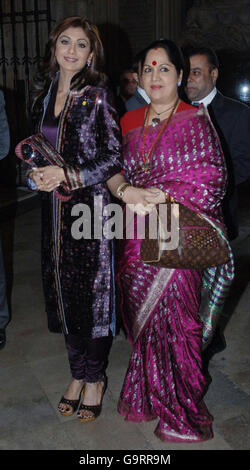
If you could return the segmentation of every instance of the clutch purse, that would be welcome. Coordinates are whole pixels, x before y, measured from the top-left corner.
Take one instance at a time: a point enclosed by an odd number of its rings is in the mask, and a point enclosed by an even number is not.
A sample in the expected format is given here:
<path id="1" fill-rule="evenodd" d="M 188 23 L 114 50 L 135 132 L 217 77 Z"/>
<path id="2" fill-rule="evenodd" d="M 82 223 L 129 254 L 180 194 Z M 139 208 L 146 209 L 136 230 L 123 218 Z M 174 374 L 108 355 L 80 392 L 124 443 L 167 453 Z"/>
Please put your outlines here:
<path id="1" fill-rule="evenodd" d="M 201 216 L 180 203 L 165 202 L 167 203 L 156 206 L 157 216 L 154 220 L 158 221 L 158 225 L 155 238 L 150 238 L 150 229 L 152 231 L 152 227 L 150 227 L 150 214 L 147 218 L 145 228 L 145 237 L 141 242 L 140 256 L 143 262 L 159 267 L 202 270 L 209 267 L 224 264 L 229 260 L 229 251 L 227 242 L 214 227 Z M 223 227 L 221 227 L 221 231 L 223 234 Z"/>
<path id="2" fill-rule="evenodd" d="M 40 167 L 50 165 L 55 165 L 62 168 L 65 164 L 64 160 L 54 147 L 42 133 L 37 133 L 25 139 L 18 143 L 15 149 L 16 156 L 34 168 L 35 167 L 39 168 Z M 55 191 L 57 197 L 63 200 L 67 200 L 71 199 L 72 195 L 71 191 L 68 188 L 66 183 L 62 183 Z"/>

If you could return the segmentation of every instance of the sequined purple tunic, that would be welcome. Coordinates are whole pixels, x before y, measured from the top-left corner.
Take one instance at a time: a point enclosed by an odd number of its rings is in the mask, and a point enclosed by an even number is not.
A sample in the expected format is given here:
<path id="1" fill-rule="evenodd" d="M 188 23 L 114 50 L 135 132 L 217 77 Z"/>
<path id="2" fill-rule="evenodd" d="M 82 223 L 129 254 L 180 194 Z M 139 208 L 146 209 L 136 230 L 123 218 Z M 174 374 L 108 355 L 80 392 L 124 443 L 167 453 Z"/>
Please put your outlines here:
<path id="1" fill-rule="evenodd" d="M 107 336 L 110 328 L 114 334 L 115 326 L 114 255 L 112 241 L 103 237 L 96 238 L 94 232 L 94 211 L 98 208 L 100 215 L 103 207 L 111 202 L 110 194 L 105 181 L 120 171 L 120 130 L 117 120 L 116 112 L 111 104 L 108 92 L 103 88 L 87 86 L 79 92 L 71 91 L 66 100 L 65 106 L 57 120 L 54 115 L 55 90 L 52 85 L 44 103 L 44 114 L 39 128 L 55 146 L 64 159 L 67 183 L 72 192 L 72 198 L 68 201 L 59 200 L 54 193 L 42 193 L 42 266 L 43 282 L 49 331 L 77 334 L 93 338 Z M 72 224 L 83 215 L 80 204 L 84 204 L 89 208 L 91 216 L 90 238 L 76 237 L 72 234 Z M 101 218 L 101 222 L 105 224 L 105 217 Z M 84 219 L 83 224 L 89 223 Z"/>

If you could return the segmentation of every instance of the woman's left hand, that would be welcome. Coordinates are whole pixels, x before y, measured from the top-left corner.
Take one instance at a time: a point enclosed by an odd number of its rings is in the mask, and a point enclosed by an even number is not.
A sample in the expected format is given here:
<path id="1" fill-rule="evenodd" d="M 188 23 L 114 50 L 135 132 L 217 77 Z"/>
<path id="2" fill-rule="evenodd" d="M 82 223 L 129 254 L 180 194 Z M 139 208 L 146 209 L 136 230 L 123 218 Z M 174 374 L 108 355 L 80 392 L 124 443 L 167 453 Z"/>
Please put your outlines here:
<path id="1" fill-rule="evenodd" d="M 65 181 L 65 177 L 64 170 L 58 166 L 52 165 L 53 166 L 48 166 L 37 168 L 39 169 L 34 169 L 35 173 L 37 173 L 38 174 L 40 178 L 38 186 L 38 190 L 48 192 L 50 192 L 57 188 L 61 183 Z"/>

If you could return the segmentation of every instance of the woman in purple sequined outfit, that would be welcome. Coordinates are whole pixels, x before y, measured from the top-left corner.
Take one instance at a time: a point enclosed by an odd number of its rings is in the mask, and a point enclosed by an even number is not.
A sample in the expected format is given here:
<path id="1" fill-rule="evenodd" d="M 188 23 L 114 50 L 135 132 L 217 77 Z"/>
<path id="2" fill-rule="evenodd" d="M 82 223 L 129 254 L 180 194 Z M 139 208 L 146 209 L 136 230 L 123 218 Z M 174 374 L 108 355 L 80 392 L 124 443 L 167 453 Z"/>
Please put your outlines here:
<path id="1" fill-rule="evenodd" d="M 133 349 L 119 400 L 118 411 L 128 420 L 138 422 L 159 418 L 155 433 L 162 441 L 183 442 L 197 442 L 213 438 L 212 418 L 203 401 L 206 385 L 201 362 L 202 340 L 206 344 L 214 322 L 220 311 L 225 296 L 233 277 L 233 256 L 227 264 L 202 271 L 191 269 L 165 269 L 143 263 L 140 257 L 140 239 L 122 239 L 117 277 L 121 289 L 124 324 Z M 150 203 L 163 203 L 171 197 L 206 218 L 226 241 L 222 216 L 221 205 L 226 186 L 226 167 L 218 138 L 205 110 L 195 108 L 179 100 L 177 91 L 182 79 L 183 63 L 178 49 L 172 41 L 163 40 L 154 43 L 145 51 L 142 63 L 142 78 L 144 89 L 151 100 L 151 104 L 125 114 L 121 121 L 123 137 L 123 158 L 124 178 L 129 182 L 118 190 L 123 201 L 128 204 L 140 203 L 139 211 L 141 215 L 151 209 Z M 202 315 L 201 304 L 209 321 L 201 320 Z M 156 193 L 150 195 L 149 190 Z"/>
<path id="2" fill-rule="evenodd" d="M 72 231 L 72 225 L 82 213 L 80 204 L 94 213 L 97 205 L 103 206 L 111 202 L 110 195 L 106 182 L 121 170 L 120 159 L 121 147 L 120 128 L 117 122 L 117 114 L 112 104 L 103 69 L 103 49 L 97 28 L 87 20 L 81 17 L 69 17 L 60 22 L 51 32 L 42 75 L 37 83 L 33 107 L 34 114 L 39 116 L 38 131 L 42 132 L 60 154 L 65 163 L 63 169 L 52 165 L 34 170 L 28 175 L 31 186 L 35 185 L 42 195 L 42 266 L 43 282 L 49 331 L 64 333 L 72 377 L 69 387 L 57 406 L 62 415 L 68 416 L 78 409 L 82 390 L 82 402 L 78 411 L 78 418 L 84 422 L 95 419 L 100 413 L 102 397 L 106 387 L 106 377 L 105 373 L 108 355 L 115 329 L 114 254 L 112 241 L 94 235 L 92 225 L 87 227 L 90 237 L 81 237 L 81 230 L 85 229 L 88 222 L 82 220 L 76 237 Z M 72 196 L 67 200 L 61 200 L 55 190 L 63 181 Z"/>

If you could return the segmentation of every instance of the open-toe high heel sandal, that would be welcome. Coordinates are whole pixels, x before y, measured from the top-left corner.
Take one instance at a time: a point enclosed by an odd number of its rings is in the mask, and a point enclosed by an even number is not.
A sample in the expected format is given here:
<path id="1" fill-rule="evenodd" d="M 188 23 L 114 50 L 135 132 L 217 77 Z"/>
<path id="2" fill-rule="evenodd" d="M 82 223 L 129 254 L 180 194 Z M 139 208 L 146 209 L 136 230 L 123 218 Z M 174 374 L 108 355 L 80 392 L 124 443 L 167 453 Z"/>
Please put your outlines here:
<path id="1" fill-rule="evenodd" d="M 100 403 L 99 405 L 86 405 L 82 403 L 81 404 L 79 408 L 78 413 L 82 411 L 88 411 L 92 413 L 92 416 L 83 416 L 79 415 L 78 418 L 81 422 L 89 422 L 94 420 L 101 414 L 103 397 L 107 388 L 107 377 L 105 377 L 103 381 L 103 386 L 101 398 Z M 82 392 L 82 400 L 84 397 L 84 389 Z"/>
<path id="2" fill-rule="evenodd" d="M 63 396 L 62 397 L 58 405 L 58 410 L 62 416 L 70 416 L 77 411 L 81 399 L 81 395 L 84 389 L 85 385 L 84 384 L 80 392 L 79 397 L 78 399 L 68 399 Z M 66 404 L 69 408 L 64 410 L 60 410 L 59 405 L 61 404 Z"/>

